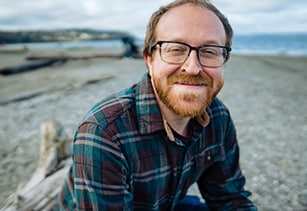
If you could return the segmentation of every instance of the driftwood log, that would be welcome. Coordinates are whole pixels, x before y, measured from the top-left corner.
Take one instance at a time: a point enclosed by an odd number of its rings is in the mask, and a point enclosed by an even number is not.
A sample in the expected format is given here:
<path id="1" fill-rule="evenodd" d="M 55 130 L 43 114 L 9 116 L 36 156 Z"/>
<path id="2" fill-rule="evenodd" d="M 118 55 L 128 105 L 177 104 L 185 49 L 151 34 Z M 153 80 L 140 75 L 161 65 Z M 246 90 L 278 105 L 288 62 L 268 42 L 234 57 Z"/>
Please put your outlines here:
<path id="1" fill-rule="evenodd" d="M 97 58 L 101 58 L 120 59 L 127 57 L 138 59 L 136 58 L 142 58 L 142 54 L 136 53 L 129 51 L 127 51 L 123 54 L 116 55 L 114 54 L 103 54 L 81 55 L 56 55 L 58 54 L 52 55 L 54 54 L 46 55 L 30 55 L 25 57 L 25 59 L 29 61 L 27 63 L 11 67 L 8 67 L 0 68 L 0 75 L 7 76 L 31 71 L 52 66 L 57 66 L 65 63 L 70 60 L 85 60 Z"/>
<path id="2" fill-rule="evenodd" d="M 58 65 L 66 62 L 68 60 L 64 58 L 63 59 L 59 58 L 42 58 L 42 59 L 35 61 L 28 62 L 25 64 L 20 65 L 12 67 L 7 67 L 0 69 L 0 74 L 6 76 L 21 73 L 31 71 L 42 68 L 47 67 L 54 65 Z"/>
<path id="3" fill-rule="evenodd" d="M 37 210 L 49 210 L 53 207 L 59 191 L 71 164 L 70 156 L 72 153 L 72 140 L 68 139 L 61 124 L 54 120 L 50 120 L 41 124 L 41 136 L 40 156 L 37 168 L 29 181 L 24 185 L 20 185 L 15 193 L 12 194 L 6 201 L 5 206 L 0 210 L 12 211 L 16 210 L 20 211 Z"/>

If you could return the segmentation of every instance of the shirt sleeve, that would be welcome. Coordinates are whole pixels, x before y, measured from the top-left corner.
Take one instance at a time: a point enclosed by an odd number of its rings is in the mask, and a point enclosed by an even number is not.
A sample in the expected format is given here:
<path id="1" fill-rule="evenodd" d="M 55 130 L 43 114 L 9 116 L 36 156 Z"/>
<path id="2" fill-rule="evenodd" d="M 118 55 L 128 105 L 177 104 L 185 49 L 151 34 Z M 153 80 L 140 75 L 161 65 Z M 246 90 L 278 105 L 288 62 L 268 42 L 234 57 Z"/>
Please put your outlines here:
<path id="1" fill-rule="evenodd" d="M 126 162 L 123 155 L 120 150 L 119 146 L 114 142 L 111 139 L 101 127 L 94 123 L 83 123 L 79 128 L 75 136 L 75 139 L 73 151 L 73 166 L 74 182 L 76 203 L 78 210 L 132 210 L 132 195 L 130 188 Z"/>
<path id="2" fill-rule="evenodd" d="M 240 210 L 244 211 L 253 210 L 257 210 L 256 206 L 247 198 L 251 195 L 249 191 L 244 190 L 245 178 L 241 171 L 239 164 L 239 148 L 237 140 L 235 128 L 228 111 L 228 115 L 224 116 L 224 124 L 218 124 L 221 125 L 225 125 L 224 129 L 220 130 L 219 133 L 223 132 L 223 135 L 217 135 L 217 137 L 224 137 L 222 141 L 225 155 L 223 160 L 215 162 L 212 166 L 207 169 L 201 177 L 198 183 L 199 188 L 202 195 L 211 210 Z"/>

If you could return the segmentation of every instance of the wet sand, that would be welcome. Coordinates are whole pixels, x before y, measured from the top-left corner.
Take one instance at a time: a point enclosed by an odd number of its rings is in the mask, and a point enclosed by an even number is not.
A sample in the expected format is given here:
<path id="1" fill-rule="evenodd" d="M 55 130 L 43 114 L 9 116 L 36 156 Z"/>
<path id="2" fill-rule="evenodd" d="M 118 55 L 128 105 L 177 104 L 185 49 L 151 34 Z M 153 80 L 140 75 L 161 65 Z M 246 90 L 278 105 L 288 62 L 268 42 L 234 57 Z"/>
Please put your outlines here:
<path id="1" fill-rule="evenodd" d="M 252 198 L 261 210 L 307 210 L 307 160 L 306 156 L 307 146 L 306 138 L 307 132 L 307 116 L 306 112 L 307 98 L 307 58 L 279 56 L 245 56 L 233 55 L 225 67 L 225 85 L 219 96 L 230 109 L 237 128 L 239 141 L 241 149 L 241 166 L 247 178 L 247 189 L 253 193 Z M 40 124 L 52 118 L 61 122 L 64 126 L 67 134 L 72 137 L 78 123 L 84 114 L 98 101 L 111 93 L 126 87 L 139 80 L 146 69 L 144 62 L 140 59 L 109 59 L 97 58 L 85 60 L 73 60 L 61 65 L 45 68 L 30 72 L 8 76 L 0 76 L 0 141 L 1 145 L 0 152 L 1 157 L 0 164 L 0 204 L 10 193 L 14 192 L 19 184 L 24 183 L 30 178 L 36 166 L 38 160 L 40 140 Z M 25 63 L 24 57 L 30 52 L 15 54 L 0 54 L 0 68 Z M 84 54 L 92 51 L 92 49 L 80 49 L 72 51 Z M 191 193 L 198 194 L 193 186 Z"/>

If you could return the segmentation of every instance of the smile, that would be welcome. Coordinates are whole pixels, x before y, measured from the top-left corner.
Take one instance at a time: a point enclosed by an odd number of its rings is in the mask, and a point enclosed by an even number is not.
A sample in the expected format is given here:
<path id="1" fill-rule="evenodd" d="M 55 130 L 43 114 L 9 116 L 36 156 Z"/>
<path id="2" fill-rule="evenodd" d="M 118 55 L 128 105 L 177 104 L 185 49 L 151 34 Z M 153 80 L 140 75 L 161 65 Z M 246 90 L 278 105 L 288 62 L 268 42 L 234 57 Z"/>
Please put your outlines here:
<path id="1" fill-rule="evenodd" d="M 168 79 L 168 84 L 171 85 L 181 85 L 187 87 L 185 88 L 192 87 L 199 87 L 197 88 L 204 87 L 211 87 L 212 84 L 209 78 L 205 78 L 198 75 L 196 76 L 178 75 L 176 76 L 172 76 L 169 78 Z"/>
<path id="2" fill-rule="evenodd" d="M 181 82 L 177 82 L 179 83 L 175 83 L 175 84 L 187 86 L 208 86 L 206 84 L 202 83 L 195 83 Z"/>

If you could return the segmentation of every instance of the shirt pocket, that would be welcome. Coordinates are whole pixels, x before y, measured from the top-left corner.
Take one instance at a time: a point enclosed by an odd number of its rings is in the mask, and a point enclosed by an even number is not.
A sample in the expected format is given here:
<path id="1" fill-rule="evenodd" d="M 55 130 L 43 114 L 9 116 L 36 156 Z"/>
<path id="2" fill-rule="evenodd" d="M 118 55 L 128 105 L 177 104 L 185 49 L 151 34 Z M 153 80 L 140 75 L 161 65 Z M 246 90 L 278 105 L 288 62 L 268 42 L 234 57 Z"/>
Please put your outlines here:
<path id="1" fill-rule="evenodd" d="M 223 161 L 225 158 L 225 150 L 223 146 L 224 145 L 220 145 L 216 144 L 215 145 L 211 145 L 202 149 L 196 150 L 199 152 L 194 152 L 195 156 L 195 167 L 201 175 L 204 171 L 215 163 L 218 162 Z"/>

